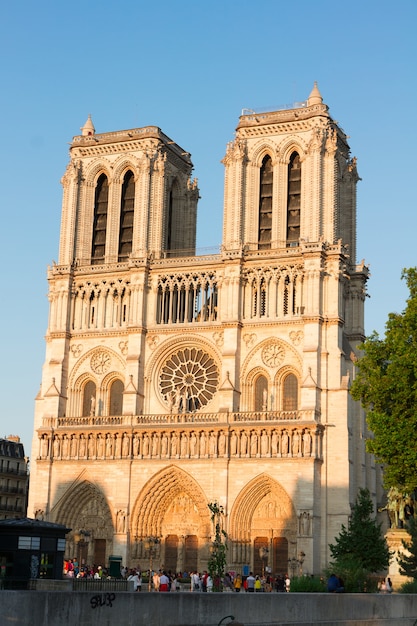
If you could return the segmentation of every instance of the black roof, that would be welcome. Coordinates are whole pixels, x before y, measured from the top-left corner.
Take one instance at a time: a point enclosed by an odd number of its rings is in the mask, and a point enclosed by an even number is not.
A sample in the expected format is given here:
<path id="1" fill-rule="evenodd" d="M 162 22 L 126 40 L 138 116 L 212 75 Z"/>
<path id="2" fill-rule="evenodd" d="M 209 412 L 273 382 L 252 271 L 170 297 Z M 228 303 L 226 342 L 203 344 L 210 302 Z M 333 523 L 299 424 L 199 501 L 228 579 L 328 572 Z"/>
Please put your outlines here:
<path id="1" fill-rule="evenodd" d="M 60 530 L 64 530 L 66 533 L 72 530 L 64 525 L 41 520 L 24 517 L 25 518 L 12 518 L 0 520 L 0 528 L 10 527 L 15 528 L 30 528 L 34 529 L 37 528 L 41 529 Z"/>

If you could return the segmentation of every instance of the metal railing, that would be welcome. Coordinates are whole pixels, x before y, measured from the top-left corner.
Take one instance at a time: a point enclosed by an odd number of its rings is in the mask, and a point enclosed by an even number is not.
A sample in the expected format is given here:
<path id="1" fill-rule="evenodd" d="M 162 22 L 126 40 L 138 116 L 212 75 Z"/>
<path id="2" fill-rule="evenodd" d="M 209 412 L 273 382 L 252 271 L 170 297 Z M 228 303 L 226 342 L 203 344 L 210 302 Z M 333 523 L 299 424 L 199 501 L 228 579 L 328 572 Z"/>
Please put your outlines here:
<path id="1" fill-rule="evenodd" d="M 134 582 L 123 579 L 105 579 L 73 578 L 73 591 L 86 591 L 90 592 L 92 591 L 107 592 L 111 591 L 114 592 L 133 591 Z"/>

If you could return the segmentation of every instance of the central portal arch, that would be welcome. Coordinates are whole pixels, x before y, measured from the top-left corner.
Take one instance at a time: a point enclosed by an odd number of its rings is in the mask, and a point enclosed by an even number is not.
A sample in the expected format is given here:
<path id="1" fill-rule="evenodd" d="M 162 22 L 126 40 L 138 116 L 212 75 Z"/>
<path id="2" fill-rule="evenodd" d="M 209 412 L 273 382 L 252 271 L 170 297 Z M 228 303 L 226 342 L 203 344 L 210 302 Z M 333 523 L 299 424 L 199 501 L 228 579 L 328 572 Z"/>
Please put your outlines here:
<path id="1" fill-rule="evenodd" d="M 169 466 L 156 474 L 144 487 L 133 507 L 131 521 L 131 544 L 130 549 L 132 558 L 137 560 L 145 571 L 150 567 L 163 568 L 174 572 L 200 570 L 207 568 L 210 538 L 210 518 L 207 501 L 198 483 L 187 473 L 175 466 Z M 149 538 L 158 540 L 150 547 Z"/>

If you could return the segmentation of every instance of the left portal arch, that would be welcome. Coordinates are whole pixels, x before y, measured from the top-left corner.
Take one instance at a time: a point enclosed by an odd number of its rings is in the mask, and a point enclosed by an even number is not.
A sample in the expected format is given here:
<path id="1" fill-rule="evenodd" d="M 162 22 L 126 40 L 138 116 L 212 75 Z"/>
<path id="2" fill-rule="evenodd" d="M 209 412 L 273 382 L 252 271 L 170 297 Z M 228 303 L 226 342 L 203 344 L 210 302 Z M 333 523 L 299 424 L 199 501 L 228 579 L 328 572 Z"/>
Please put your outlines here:
<path id="1" fill-rule="evenodd" d="M 72 529 L 67 537 L 66 548 L 66 558 L 75 558 L 79 561 L 80 565 L 87 564 L 91 566 L 97 565 L 106 566 L 109 555 L 112 554 L 114 527 L 111 512 L 104 494 L 97 486 L 86 479 L 71 486 L 51 512 L 52 521 L 63 524 Z"/>

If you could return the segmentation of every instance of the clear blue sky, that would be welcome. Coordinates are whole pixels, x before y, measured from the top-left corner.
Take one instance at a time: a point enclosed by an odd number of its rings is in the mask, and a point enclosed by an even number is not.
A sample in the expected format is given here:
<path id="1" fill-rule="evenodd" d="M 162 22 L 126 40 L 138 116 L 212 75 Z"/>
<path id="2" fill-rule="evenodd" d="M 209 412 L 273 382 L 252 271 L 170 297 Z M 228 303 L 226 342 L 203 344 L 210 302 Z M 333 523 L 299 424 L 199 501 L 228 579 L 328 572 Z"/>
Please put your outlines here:
<path id="1" fill-rule="evenodd" d="M 0 11 L 1 96 L 0 195 L 2 222 L 0 247 L 3 294 L 1 301 L 1 389 L 0 436 L 19 434 L 30 456 L 34 401 L 40 385 L 48 315 L 46 268 L 57 257 L 62 193 L 60 181 L 68 161 L 68 145 L 91 113 L 97 133 L 155 124 L 191 154 L 202 197 L 199 204 L 198 247 L 215 246 L 221 242 L 223 197 L 223 157 L 243 108 L 271 108 L 307 98 L 316 79 L 331 114 L 348 133 L 353 156 L 358 156 L 358 170 L 362 180 L 358 186 L 358 261 L 364 258 L 372 270 L 366 312 L 366 333 L 376 330 L 383 334 L 389 311 L 402 311 L 408 293 L 400 277 L 402 268 L 417 265 L 417 221 L 415 164 L 417 81 L 417 3 L 413 0 L 352 0 L 348 2 L 300 0 L 290 3 L 278 0 L 146 1 L 140 0 L 51 2 L 4 2 Z"/>

